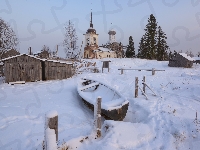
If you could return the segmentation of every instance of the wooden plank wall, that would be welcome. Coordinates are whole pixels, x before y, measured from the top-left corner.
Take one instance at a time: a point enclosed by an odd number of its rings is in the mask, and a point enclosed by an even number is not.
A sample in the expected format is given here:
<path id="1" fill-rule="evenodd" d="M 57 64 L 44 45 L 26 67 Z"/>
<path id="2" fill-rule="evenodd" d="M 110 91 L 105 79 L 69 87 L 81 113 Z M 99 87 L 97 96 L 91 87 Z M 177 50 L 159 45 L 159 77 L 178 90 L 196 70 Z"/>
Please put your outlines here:
<path id="1" fill-rule="evenodd" d="M 26 55 L 22 55 L 18 57 L 11 58 L 5 61 L 5 74 L 6 82 L 9 83 L 7 82 L 24 81 L 28 82 L 32 81 L 36 81 L 41 80 L 41 64 L 40 60 L 39 60 L 35 58 L 30 57 Z"/>
<path id="2" fill-rule="evenodd" d="M 46 80 L 50 80 L 65 79 L 71 77 L 73 75 L 72 72 L 72 66 L 71 64 L 67 64 L 58 62 L 49 61 L 45 61 L 45 76 Z"/>
<path id="3" fill-rule="evenodd" d="M 172 60 L 169 60 L 169 66 L 172 67 L 180 67 L 191 68 L 193 65 L 193 61 L 191 61 L 187 59 L 179 54 L 178 53 L 175 57 L 174 56 Z"/>

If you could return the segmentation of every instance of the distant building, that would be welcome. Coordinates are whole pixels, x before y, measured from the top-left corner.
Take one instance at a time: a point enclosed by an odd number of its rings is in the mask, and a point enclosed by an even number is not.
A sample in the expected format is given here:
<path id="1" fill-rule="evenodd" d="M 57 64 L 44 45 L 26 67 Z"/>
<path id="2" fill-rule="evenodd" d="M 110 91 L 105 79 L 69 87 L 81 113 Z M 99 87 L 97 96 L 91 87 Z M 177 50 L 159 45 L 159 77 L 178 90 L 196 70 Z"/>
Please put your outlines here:
<path id="1" fill-rule="evenodd" d="M 191 57 L 193 58 L 195 63 L 198 64 L 196 63 L 200 64 L 200 57 Z"/>
<path id="2" fill-rule="evenodd" d="M 122 58 L 124 54 L 124 47 L 121 43 L 115 42 L 111 42 L 113 43 L 107 43 L 106 45 L 100 46 L 102 47 L 110 49 L 110 51 L 112 51 L 116 53 L 116 58 Z"/>
<path id="3" fill-rule="evenodd" d="M 109 43 L 113 43 L 116 42 L 115 37 L 116 32 L 117 31 L 111 30 L 108 32 L 109 36 Z"/>
<path id="4" fill-rule="evenodd" d="M 96 50 L 94 50 L 95 56 L 95 58 L 99 59 L 106 58 L 117 58 L 117 56 L 116 52 L 111 50 L 107 48 L 101 47 L 100 47 Z"/>
<path id="5" fill-rule="evenodd" d="M 90 59 L 97 58 L 95 59 L 108 58 L 121 58 L 123 55 L 123 46 L 116 42 L 115 40 L 115 36 L 116 32 L 113 30 L 111 30 L 108 32 L 109 36 L 109 40 L 108 44 L 100 46 L 98 46 L 98 35 L 93 27 L 92 20 L 92 12 L 91 15 L 90 27 L 87 31 L 86 34 L 82 34 L 85 35 L 85 39 L 84 56 L 82 57 Z"/>
<path id="6" fill-rule="evenodd" d="M 97 34 L 95 29 L 93 28 L 92 19 L 92 13 L 91 11 L 91 16 L 90 27 L 87 31 L 86 34 L 82 34 L 85 35 L 85 41 L 84 54 L 84 58 L 95 58 L 95 55 L 94 50 L 97 50 L 98 48 L 98 34 Z"/>
<path id="7" fill-rule="evenodd" d="M 168 66 L 173 67 L 178 67 L 191 68 L 193 65 L 193 61 L 195 60 L 186 54 L 184 53 L 178 53 L 174 55 L 170 58 Z"/>

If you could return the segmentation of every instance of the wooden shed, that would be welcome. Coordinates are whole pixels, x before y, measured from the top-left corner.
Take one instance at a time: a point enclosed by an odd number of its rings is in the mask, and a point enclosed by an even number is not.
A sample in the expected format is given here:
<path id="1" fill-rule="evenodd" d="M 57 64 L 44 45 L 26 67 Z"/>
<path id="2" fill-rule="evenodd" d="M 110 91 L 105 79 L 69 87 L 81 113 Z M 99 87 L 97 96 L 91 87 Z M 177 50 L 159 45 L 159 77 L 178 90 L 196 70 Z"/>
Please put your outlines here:
<path id="1" fill-rule="evenodd" d="M 23 54 L 19 55 L 18 55 L 6 58 L 1 61 L 4 63 L 4 71 L 5 81 L 6 83 L 18 81 L 26 81 L 26 82 L 42 80 L 42 68 L 41 64 L 42 60 L 35 57 L 31 55 Z"/>
<path id="2" fill-rule="evenodd" d="M 184 53 L 178 53 L 173 56 L 172 57 L 169 61 L 169 62 L 168 66 L 173 67 L 178 67 L 191 68 L 193 65 L 193 61 L 195 60 L 186 54 Z"/>
<path id="3" fill-rule="evenodd" d="M 24 81 L 28 82 L 35 81 L 44 80 L 48 80 L 65 79 L 70 77 L 73 76 L 73 67 L 72 63 L 69 63 L 65 61 L 59 62 L 61 61 L 42 59 L 38 58 L 32 55 L 23 54 L 19 55 L 18 55 L 1 60 L 4 64 L 4 71 L 5 81 L 6 83 L 20 81 Z"/>

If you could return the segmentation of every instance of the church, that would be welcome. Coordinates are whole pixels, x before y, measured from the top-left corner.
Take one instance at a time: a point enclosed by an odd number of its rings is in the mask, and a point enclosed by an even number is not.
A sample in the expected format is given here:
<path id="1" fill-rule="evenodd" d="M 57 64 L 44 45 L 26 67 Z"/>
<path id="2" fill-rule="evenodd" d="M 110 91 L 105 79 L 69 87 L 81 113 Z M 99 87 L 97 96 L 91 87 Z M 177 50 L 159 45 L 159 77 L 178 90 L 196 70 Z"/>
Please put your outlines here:
<path id="1" fill-rule="evenodd" d="M 84 58 L 89 59 L 93 59 L 110 58 L 121 58 L 123 54 L 123 46 L 116 42 L 115 40 L 115 36 L 116 32 L 112 30 L 111 30 L 108 32 L 109 36 L 109 41 L 106 45 L 98 46 L 98 35 L 100 34 L 97 34 L 95 29 L 93 28 L 92 17 L 92 11 L 91 14 L 90 27 L 87 31 L 86 34 L 82 34 L 85 36 Z"/>

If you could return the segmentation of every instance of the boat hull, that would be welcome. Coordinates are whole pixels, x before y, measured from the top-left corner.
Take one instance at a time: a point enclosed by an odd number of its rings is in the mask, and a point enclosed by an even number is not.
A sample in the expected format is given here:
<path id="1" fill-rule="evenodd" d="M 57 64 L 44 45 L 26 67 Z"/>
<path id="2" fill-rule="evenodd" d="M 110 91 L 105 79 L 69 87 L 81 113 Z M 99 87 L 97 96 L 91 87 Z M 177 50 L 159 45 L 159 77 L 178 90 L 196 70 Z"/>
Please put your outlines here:
<path id="1" fill-rule="evenodd" d="M 128 109 L 129 103 L 126 104 L 121 107 L 121 108 L 110 110 L 101 109 L 101 115 L 107 120 L 122 121 L 125 117 Z M 82 98 L 83 101 L 86 106 L 93 111 L 94 111 L 94 106 L 95 105 L 91 104 Z"/>

